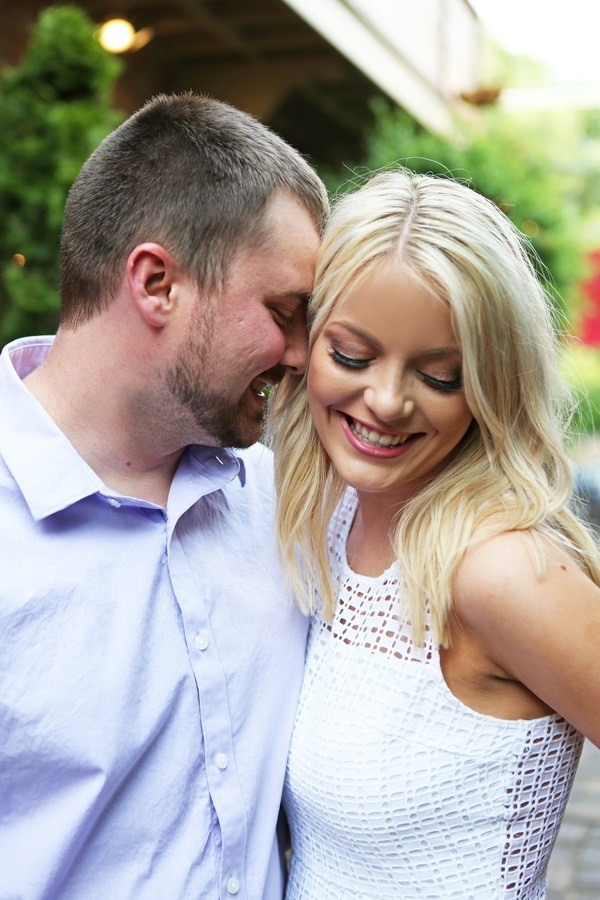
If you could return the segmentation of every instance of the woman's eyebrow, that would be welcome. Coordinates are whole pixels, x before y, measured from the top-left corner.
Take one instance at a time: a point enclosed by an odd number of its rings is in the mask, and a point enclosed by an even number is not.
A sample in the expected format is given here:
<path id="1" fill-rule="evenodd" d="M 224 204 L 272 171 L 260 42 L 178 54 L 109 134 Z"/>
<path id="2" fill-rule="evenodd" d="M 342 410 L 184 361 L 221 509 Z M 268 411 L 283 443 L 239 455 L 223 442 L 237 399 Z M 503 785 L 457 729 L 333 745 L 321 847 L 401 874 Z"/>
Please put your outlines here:
<path id="1" fill-rule="evenodd" d="M 449 345 L 449 346 L 437 348 L 429 349 L 423 352 L 421 355 L 426 356 L 440 356 L 461 355 L 461 348 L 457 345 Z"/>
<path id="2" fill-rule="evenodd" d="M 357 328 L 353 325 L 342 320 L 337 320 L 334 322 L 330 323 L 329 327 L 342 327 L 357 337 L 361 339 L 365 340 L 379 348 L 381 345 L 378 340 L 367 332 Z"/>
<path id="3" fill-rule="evenodd" d="M 331 323 L 329 327 L 336 327 L 340 326 L 347 330 L 359 338 L 367 341 L 378 348 L 382 348 L 380 342 L 372 335 L 343 320 L 337 320 Z M 429 348 L 418 355 L 425 356 L 441 356 L 460 355 L 461 351 L 459 345 L 449 345 L 436 348 Z"/>

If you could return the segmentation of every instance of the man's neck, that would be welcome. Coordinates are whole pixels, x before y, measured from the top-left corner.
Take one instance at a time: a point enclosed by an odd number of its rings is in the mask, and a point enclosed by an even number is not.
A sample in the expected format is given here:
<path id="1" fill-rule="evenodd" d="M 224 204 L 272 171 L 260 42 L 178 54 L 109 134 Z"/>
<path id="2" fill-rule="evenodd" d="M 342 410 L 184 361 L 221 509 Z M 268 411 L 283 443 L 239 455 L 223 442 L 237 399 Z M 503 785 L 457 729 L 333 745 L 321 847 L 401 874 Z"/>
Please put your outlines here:
<path id="1" fill-rule="evenodd" d="M 180 447 L 166 450 L 158 449 L 155 431 L 129 411 L 128 388 L 95 367 L 93 360 L 87 360 L 78 353 L 72 366 L 70 353 L 59 345 L 42 365 L 25 378 L 24 384 L 57 424 L 81 457 L 109 488 L 124 495 L 146 500 L 166 507 L 170 486 L 182 452 Z"/>

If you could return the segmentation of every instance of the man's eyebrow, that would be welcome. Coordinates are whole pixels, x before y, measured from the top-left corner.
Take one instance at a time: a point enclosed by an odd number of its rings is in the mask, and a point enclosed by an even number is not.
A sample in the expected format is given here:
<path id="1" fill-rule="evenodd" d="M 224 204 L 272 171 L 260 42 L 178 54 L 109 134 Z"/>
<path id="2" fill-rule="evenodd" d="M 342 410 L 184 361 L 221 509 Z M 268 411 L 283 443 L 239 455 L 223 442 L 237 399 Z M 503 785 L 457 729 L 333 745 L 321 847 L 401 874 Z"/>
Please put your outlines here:
<path id="1" fill-rule="evenodd" d="M 268 296 L 268 300 L 272 302 L 275 301 L 280 301 L 291 300 L 296 301 L 305 305 L 309 302 L 311 295 L 311 291 L 290 291 L 286 292 L 282 292 L 273 294 Z"/>

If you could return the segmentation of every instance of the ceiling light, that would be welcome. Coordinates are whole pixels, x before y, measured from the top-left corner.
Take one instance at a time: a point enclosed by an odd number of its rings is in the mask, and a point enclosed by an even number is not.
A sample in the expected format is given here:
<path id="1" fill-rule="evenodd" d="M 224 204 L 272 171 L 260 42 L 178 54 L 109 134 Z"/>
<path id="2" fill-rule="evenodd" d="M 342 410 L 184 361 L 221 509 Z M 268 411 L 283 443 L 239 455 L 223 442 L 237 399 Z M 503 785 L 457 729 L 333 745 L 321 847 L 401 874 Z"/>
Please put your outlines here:
<path id="1" fill-rule="evenodd" d="M 116 54 L 123 53 L 130 49 L 134 46 L 136 33 L 134 26 L 127 20 L 120 18 L 114 18 L 103 23 L 99 30 L 98 37 L 100 43 L 103 48 L 109 52 Z"/>

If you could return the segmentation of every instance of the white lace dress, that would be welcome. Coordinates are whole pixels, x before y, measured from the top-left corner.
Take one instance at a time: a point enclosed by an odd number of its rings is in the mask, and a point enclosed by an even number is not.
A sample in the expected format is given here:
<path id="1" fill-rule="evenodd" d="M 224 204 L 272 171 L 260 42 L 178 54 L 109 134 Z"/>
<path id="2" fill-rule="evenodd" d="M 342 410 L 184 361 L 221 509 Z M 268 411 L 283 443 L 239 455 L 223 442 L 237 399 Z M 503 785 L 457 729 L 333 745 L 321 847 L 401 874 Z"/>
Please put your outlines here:
<path id="1" fill-rule="evenodd" d="M 284 798 L 292 835 L 292 861 L 286 900 L 328 900 L 356 898 L 435 898 L 537 900 L 546 896 L 546 867 L 573 780 L 583 738 L 557 714 L 534 720 L 505 721 L 475 712 L 455 698 L 442 677 L 438 651 L 429 634 L 425 649 L 413 645 L 398 596 L 397 566 L 375 579 L 355 574 L 347 567 L 345 545 L 357 501 L 349 490 L 330 527 L 330 555 L 340 599 L 333 625 L 314 617 L 308 646 L 305 676 L 290 751 Z"/>

